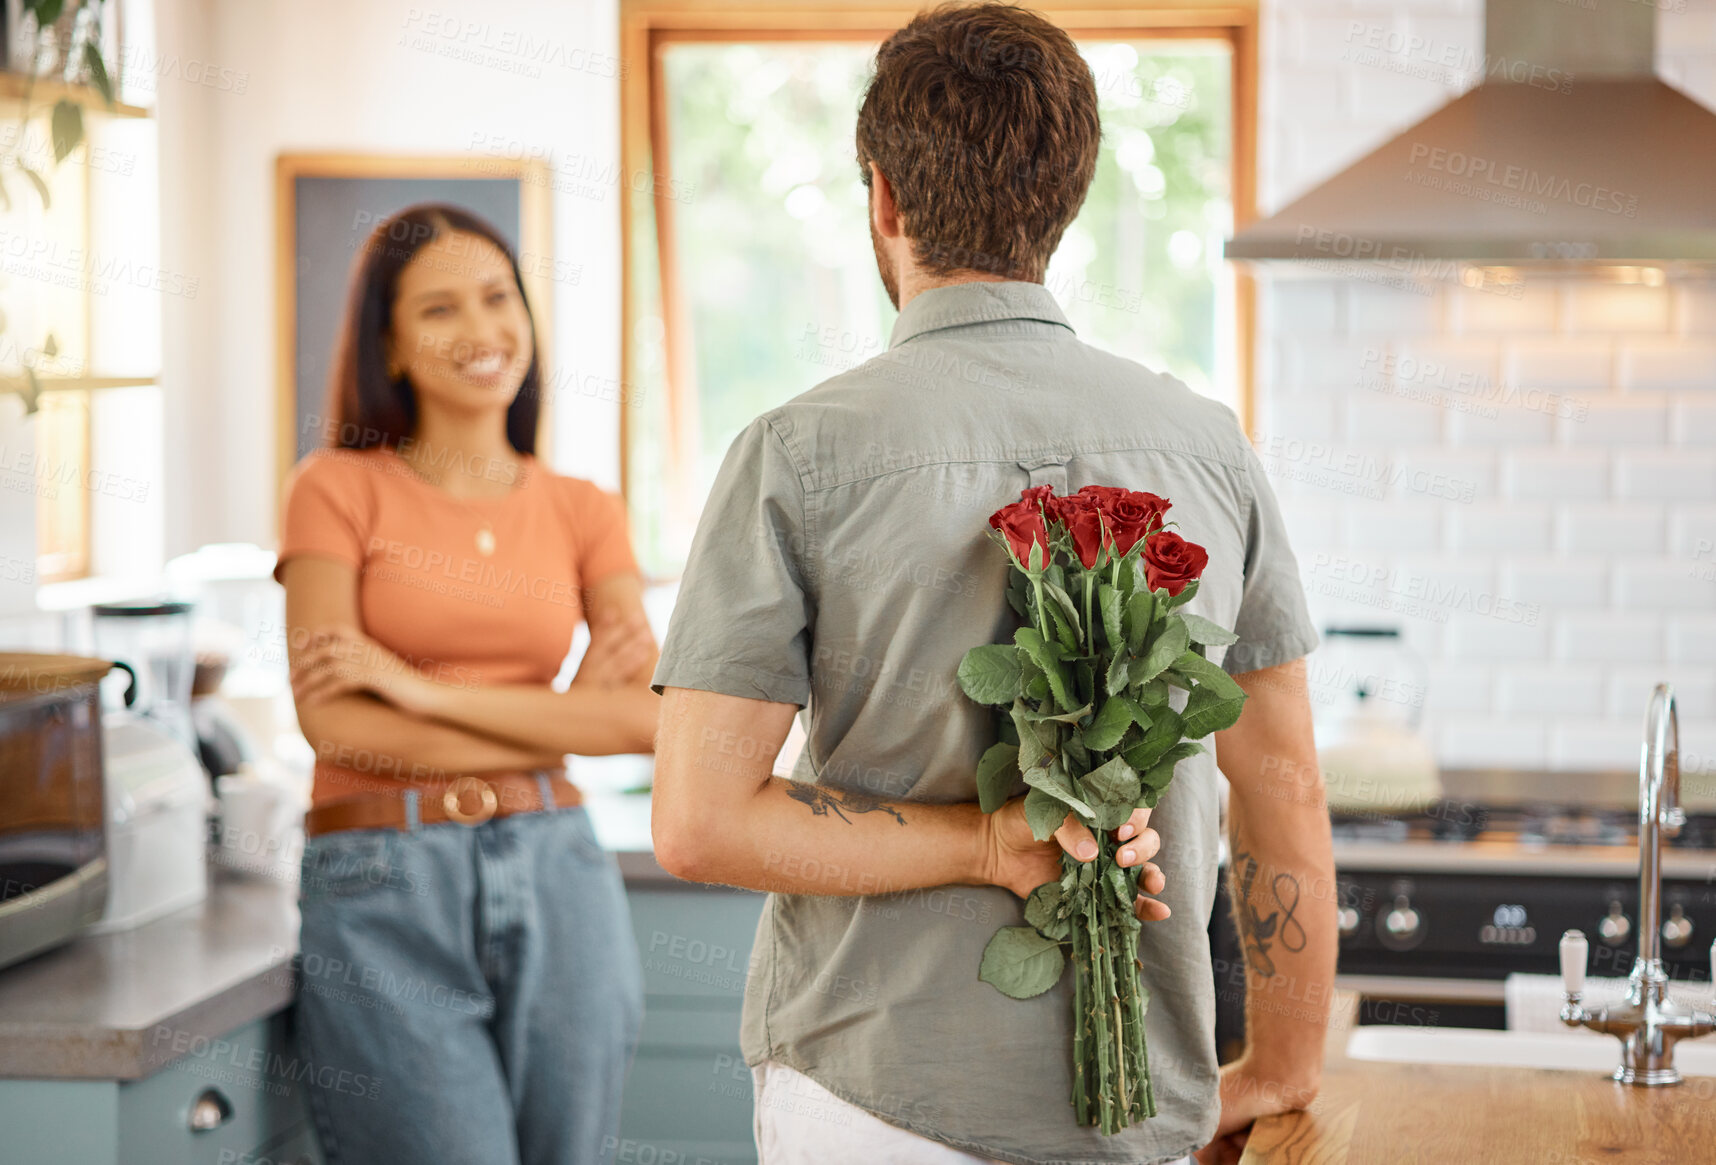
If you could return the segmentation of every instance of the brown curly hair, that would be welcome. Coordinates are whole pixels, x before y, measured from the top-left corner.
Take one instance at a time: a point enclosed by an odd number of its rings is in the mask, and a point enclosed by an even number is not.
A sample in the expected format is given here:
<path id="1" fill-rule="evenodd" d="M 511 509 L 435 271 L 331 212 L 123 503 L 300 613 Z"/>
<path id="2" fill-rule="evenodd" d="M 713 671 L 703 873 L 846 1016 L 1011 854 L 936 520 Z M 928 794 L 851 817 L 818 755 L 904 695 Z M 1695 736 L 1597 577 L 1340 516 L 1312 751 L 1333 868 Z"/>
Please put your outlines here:
<path id="1" fill-rule="evenodd" d="M 881 45 L 857 121 L 857 157 L 867 188 L 873 161 L 889 182 L 917 263 L 934 277 L 969 270 L 1040 283 L 1053 250 L 1082 205 L 1094 173 L 1100 141 L 1096 88 L 1091 71 L 1067 33 L 1038 14 L 1009 4 L 953 4 L 923 11 Z"/>

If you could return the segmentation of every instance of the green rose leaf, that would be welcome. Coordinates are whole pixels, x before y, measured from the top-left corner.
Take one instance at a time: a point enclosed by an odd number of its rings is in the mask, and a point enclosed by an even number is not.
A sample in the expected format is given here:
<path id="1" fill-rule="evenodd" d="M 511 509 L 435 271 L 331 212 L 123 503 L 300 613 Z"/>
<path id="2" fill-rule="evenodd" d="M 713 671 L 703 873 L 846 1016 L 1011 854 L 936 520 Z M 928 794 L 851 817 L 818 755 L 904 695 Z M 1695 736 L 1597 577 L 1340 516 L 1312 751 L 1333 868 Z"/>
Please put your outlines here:
<path id="1" fill-rule="evenodd" d="M 957 678 L 961 688 L 969 698 L 978 703 L 990 705 L 1011 703 L 1021 692 L 1021 672 L 1018 648 L 1003 644 L 978 646 L 967 652 L 959 665 Z"/>
<path id="2" fill-rule="evenodd" d="M 1129 669 L 1134 660 L 1124 652 L 1117 652 L 1112 658 L 1107 672 L 1105 686 L 1109 695 L 1118 695 L 1124 693 L 1129 685 Z"/>
<path id="3" fill-rule="evenodd" d="M 1001 927 L 985 947 L 978 977 L 1011 998 L 1026 999 L 1042 994 L 1054 985 L 1064 970 L 1065 959 L 1059 943 L 1040 934 L 1030 926 Z"/>
<path id="4" fill-rule="evenodd" d="M 1209 646 L 1223 646 L 1235 643 L 1238 638 L 1236 634 L 1201 616 L 1187 612 L 1179 617 L 1185 622 L 1191 643 Z"/>
<path id="5" fill-rule="evenodd" d="M 1135 894 L 1121 868 L 1115 864 L 1107 867 L 1105 878 L 1109 888 L 1113 893 L 1117 901 L 1130 915 Z"/>
<path id="6" fill-rule="evenodd" d="M 1159 793 L 1164 790 L 1174 775 L 1175 766 L 1181 761 L 1204 752 L 1203 745 L 1191 742 L 1184 742 L 1171 747 L 1141 778 L 1142 785 Z"/>
<path id="7" fill-rule="evenodd" d="M 1235 696 L 1223 696 L 1214 685 L 1200 684 L 1188 698 L 1183 714 L 1184 735 L 1193 739 L 1199 739 L 1212 733 L 1231 727 L 1240 717 L 1245 701 L 1243 692 Z"/>
<path id="8" fill-rule="evenodd" d="M 1044 739 L 1044 730 L 1039 729 L 1036 716 L 1021 698 L 1013 703 L 1011 717 L 1019 738 L 1019 753 L 1017 764 L 1023 772 L 1045 764 L 1056 742 L 1053 729 L 1045 730 L 1050 734 L 1048 740 Z"/>
<path id="9" fill-rule="evenodd" d="M 1115 757 L 1085 777 L 1082 782 L 1083 788 L 1095 804 L 1094 825 L 1100 829 L 1116 829 L 1127 820 L 1140 796 L 1141 786 L 1138 774 L 1120 757 Z"/>
<path id="10" fill-rule="evenodd" d="M 1159 677 L 1138 685 L 1133 693 L 1134 698 L 1143 706 L 1150 707 L 1166 704 L 1170 695 L 1167 682 Z"/>
<path id="11" fill-rule="evenodd" d="M 1076 638 L 1082 626 L 1079 610 L 1069 595 L 1062 587 L 1053 582 L 1044 581 L 1044 590 L 1052 600 L 1075 634 L 1075 649 L 1076 647 Z"/>
<path id="12" fill-rule="evenodd" d="M 1143 707 L 1126 695 L 1113 695 L 1104 703 L 1090 725 L 1083 733 L 1083 742 L 1086 748 L 1100 753 L 1118 746 L 1127 729 L 1134 723 L 1147 728 L 1151 717 Z"/>
<path id="13" fill-rule="evenodd" d="M 1128 650 L 1134 654 L 1139 652 L 1149 632 L 1156 613 L 1156 601 L 1154 595 L 1146 589 L 1135 592 L 1128 601 L 1126 615 Z"/>
<path id="14" fill-rule="evenodd" d="M 1138 771 L 1143 772 L 1151 768 L 1172 748 L 1179 743 L 1186 734 L 1183 729 L 1182 717 L 1170 709 L 1165 708 L 1155 713 L 1155 719 L 1141 742 L 1127 749 L 1123 755 L 1128 764 Z"/>
<path id="15" fill-rule="evenodd" d="M 1184 622 L 1176 617 L 1170 617 L 1150 642 L 1138 665 L 1131 669 L 1130 675 L 1133 683 L 1139 683 L 1153 679 L 1178 660 L 1189 646 L 1189 637 Z"/>
<path id="16" fill-rule="evenodd" d="M 1121 592 L 1109 585 L 1103 584 L 1098 587 L 1097 596 L 1107 643 L 1114 655 L 1126 654 L 1124 626 L 1124 612 L 1125 600 Z"/>
<path id="17" fill-rule="evenodd" d="M 1199 585 L 1199 580 L 1191 580 L 1178 595 L 1166 597 L 1166 605 L 1169 610 L 1183 605 L 1196 595 Z M 1165 588 L 1161 588 L 1159 592 L 1165 594 Z"/>
<path id="18" fill-rule="evenodd" d="M 1209 661 L 1195 651 L 1187 651 L 1174 661 L 1174 668 L 1197 682 L 1199 689 L 1207 688 L 1223 699 L 1230 699 L 1236 696 L 1243 698 L 1243 692 L 1235 680 L 1218 665 Z"/>
<path id="19" fill-rule="evenodd" d="M 1095 812 L 1091 806 L 1078 796 L 1071 778 L 1057 759 L 1045 767 L 1035 767 L 1025 772 L 1024 776 L 1027 784 L 1052 796 L 1085 818 L 1095 818 Z"/>
<path id="20" fill-rule="evenodd" d="M 1078 705 L 1072 697 L 1067 675 L 1060 662 L 1061 656 L 1059 647 L 1046 641 L 1036 629 L 1029 627 L 1021 627 L 1015 633 L 1015 642 L 1042 671 L 1047 680 L 1056 705 L 1063 711 L 1070 711 Z"/>
<path id="21" fill-rule="evenodd" d="M 986 751 L 977 765 L 976 780 L 980 806 L 985 813 L 993 813 L 1004 804 L 1021 772 L 1018 767 L 1019 746 L 998 742 Z"/>
<path id="22" fill-rule="evenodd" d="M 1026 819 L 1031 828 L 1034 839 L 1040 842 L 1047 842 L 1066 819 L 1067 806 L 1053 795 L 1039 788 L 1033 788 L 1026 794 L 1024 805 Z"/>
<path id="23" fill-rule="evenodd" d="M 1038 886 L 1025 900 L 1024 913 L 1025 920 L 1040 933 L 1053 940 L 1063 941 L 1070 935 L 1071 922 L 1063 910 L 1063 889 L 1060 881 L 1051 881 Z"/>

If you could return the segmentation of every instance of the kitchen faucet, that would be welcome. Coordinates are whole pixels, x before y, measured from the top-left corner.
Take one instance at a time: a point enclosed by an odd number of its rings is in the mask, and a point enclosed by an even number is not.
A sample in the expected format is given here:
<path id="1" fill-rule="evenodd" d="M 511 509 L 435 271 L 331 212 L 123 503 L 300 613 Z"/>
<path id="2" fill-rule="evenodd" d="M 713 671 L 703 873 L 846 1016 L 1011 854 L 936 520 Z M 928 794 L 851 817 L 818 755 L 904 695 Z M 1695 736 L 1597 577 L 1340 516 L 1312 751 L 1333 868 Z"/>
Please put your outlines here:
<path id="1" fill-rule="evenodd" d="M 1671 685 L 1656 685 L 1647 710 L 1644 741 L 1641 747 L 1639 794 L 1639 831 L 1640 869 L 1638 954 L 1630 974 L 1625 1002 L 1589 1010 L 1581 1005 L 1589 946 L 1581 930 L 1566 930 L 1558 947 L 1566 1001 L 1559 1015 L 1564 1024 L 1614 1035 L 1622 1041 L 1620 1064 L 1612 1075 L 1617 1082 L 1641 1086 L 1672 1085 L 1682 1082 L 1672 1058 L 1676 1042 L 1716 1032 L 1716 1015 L 1682 1007 L 1667 998 L 1667 978 L 1661 959 L 1661 848 L 1663 835 L 1675 836 L 1686 819 L 1679 803 L 1678 730 L 1675 699 Z M 1711 955 L 1716 971 L 1716 945 L 1713 941 Z"/>

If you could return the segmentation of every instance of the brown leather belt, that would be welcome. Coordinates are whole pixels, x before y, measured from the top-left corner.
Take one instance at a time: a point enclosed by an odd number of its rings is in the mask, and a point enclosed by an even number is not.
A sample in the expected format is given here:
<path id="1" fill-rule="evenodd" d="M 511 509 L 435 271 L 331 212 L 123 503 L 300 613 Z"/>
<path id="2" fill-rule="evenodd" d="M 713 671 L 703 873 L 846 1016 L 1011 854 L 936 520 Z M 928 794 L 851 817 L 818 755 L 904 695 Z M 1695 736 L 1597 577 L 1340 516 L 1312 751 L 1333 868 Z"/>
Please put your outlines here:
<path id="1" fill-rule="evenodd" d="M 472 826 L 517 813 L 534 812 L 550 807 L 544 804 L 539 777 L 528 772 L 481 775 L 466 775 L 429 787 L 402 786 L 399 793 L 356 794 L 314 806 L 305 815 L 305 833 L 309 837 L 343 830 L 385 828 L 411 829 L 407 793 L 417 793 L 417 825 L 456 823 Z M 552 795 L 552 808 L 569 808 L 582 804 L 582 792 L 564 777 L 564 770 L 555 770 L 547 777 Z"/>

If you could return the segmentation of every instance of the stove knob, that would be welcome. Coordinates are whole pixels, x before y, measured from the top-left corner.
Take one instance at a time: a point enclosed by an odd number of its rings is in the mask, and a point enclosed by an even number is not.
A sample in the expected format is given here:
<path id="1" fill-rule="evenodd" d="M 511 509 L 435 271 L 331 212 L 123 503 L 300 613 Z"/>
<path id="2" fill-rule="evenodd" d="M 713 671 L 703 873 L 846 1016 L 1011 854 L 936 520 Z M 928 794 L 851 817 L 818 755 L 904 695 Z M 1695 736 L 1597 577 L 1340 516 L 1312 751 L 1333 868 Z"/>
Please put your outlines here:
<path id="1" fill-rule="evenodd" d="M 1340 937 L 1350 937 L 1357 932 L 1361 919 L 1359 911 L 1352 906 L 1342 905 L 1338 910 L 1337 917 Z"/>
<path id="2" fill-rule="evenodd" d="M 1693 923 L 1684 916 L 1683 906 L 1673 904 L 1670 908 L 1670 917 L 1662 925 L 1662 938 L 1666 946 L 1673 948 L 1685 947 L 1692 937 Z"/>
<path id="3" fill-rule="evenodd" d="M 1631 930 L 1631 923 L 1623 912 L 1621 904 L 1617 899 L 1610 902 L 1608 914 L 1598 925 L 1597 930 L 1600 938 L 1608 945 L 1617 946 L 1627 941 Z"/>
<path id="4" fill-rule="evenodd" d="M 1411 940 L 1419 933 L 1421 922 L 1420 915 L 1410 906 L 1408 898 L 1404 895 L 1395 897 L 1393 908 L 1382 918 L 1383 928 L 1389 937 L 1400 942 Z"/>

